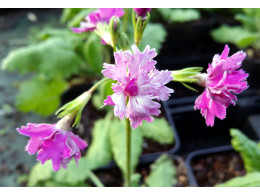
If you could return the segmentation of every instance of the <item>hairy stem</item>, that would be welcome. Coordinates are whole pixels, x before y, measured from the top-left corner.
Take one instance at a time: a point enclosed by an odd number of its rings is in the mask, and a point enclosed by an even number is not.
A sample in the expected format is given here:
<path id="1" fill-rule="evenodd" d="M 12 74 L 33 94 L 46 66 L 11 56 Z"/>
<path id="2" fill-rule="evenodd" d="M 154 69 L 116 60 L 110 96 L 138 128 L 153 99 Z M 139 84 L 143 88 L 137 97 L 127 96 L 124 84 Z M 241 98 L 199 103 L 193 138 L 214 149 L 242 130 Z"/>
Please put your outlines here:
<path id="1" fill-rule="evenodd" d="M 88 91 L 91 93 L 92 93 L 103 83 L 109 80 L 110 79 L 105 77 L 103 78 L 91 87 Z"/>
<path id="2" fill-rule="evenodd" d="M 126 187 L 131 187 L 130 181 L 131 173 L 131 128 L 129 119 L 126 118 L 126 150 L 127 148 L 126 155 L 126 165 L 127 169 L 126 174 L 126 180 L 125 178 L 126 183 Z"/>

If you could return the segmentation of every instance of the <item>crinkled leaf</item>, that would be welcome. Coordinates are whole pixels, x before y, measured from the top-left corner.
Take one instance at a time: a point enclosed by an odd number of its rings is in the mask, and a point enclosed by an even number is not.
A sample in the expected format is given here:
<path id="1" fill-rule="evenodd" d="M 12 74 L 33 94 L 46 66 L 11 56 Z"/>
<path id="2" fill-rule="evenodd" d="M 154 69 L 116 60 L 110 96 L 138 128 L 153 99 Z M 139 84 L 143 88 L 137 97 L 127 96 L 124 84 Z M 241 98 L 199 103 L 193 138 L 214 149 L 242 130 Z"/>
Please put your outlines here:
<path id="1" fill-rule="evenodd" d="M 105 119 L 101 119 L 97 120 L 94 124 L 94 127 L 92 131 L 92 141 L 88 149 L 88 151 L 86 157 L 89 160 L 95 162 L 95 168 L 105 165 L 112 159 L 112 153 L 110 144 L 109 139 L 109 133 L 111 129 L 112 128 L 113 128 L 111 121 L 112 113 L 108 113 Z"/>
<path id="2" fill-rule="evenodd" d="M 53 80 L 47 81 L 41 78 L 36 77 L 32 79 L 21 83 L 19 92 L 16 98 L 16 105 L 19 110 L 24 112 L 28 112 L 33 111 L 38 114 L 45 116 L 47 116 L 53 113 L 58 107 L 60 103 L 60 97 L 63 92 L 67 87 L 67 83 L 65 81 L 61 80 Z"/>
<path id="3" fill-rule="evenodd" d="M 150 187 L 170 187 L 174 185 L 177 182 L 176 177 L 176 169 L 171 159 L 165 154 L 163 154 L 163 155 L 159 157 L 151 167 L 151 172 L 147 178 L 146 177 L 145 183 Z"/>
<path id="4" fill-rule="evenodd" d="M 68 165 L 67 169 L 65 169 L 61 168 L 59 171 L 54 173 L 54 177 L 53 178 L 56 182 L 63 183 L 67 183 L 71 185 L 75 185 L 79 183 L 84 182 L 89 176 L 89 170 L 90 170 L 96 165 L 91 161 L 90 161 L 85 157 L 81 157 L 79 161 L 78 162 L 78 166 L 77 166 L 75 161 L 73 158 L 71 161 Z"/>
<path id="5" fill-rule="evenodd" d="M 51 161 L 48 161 L 43 165 L 39 162 L 35 164 L 31 171 L 29 175 L 28 184 L 27 184 L 29 187 L 38 186 L 39 183 L 42 182 L 46 181 L 52 178 L 54 171 L 52 169 L 52 165 Z"/>
<path id="6" fill-rule="evenodd" d="M 155 48 L 157 53 L 159 53 L 160 50 L 164 41 L 165 41 L 167 33 L 162 24 L 156 24 L 148 23 L 145 30 L 144 29 L 143 38 L 141 41 L 140 48 L 141 52 L 148 44 L 150 47 L 151 48 Z"/>
<path id="7" fill-rule="evenodd" d="M 253 173 L 249 173 L 244 176 L 240 177 L 236 177 L 224 183 L 216 185 L 216 187 L 260 187 L 260 172 L 255 172 Z"/>
<path id="8" fill-rule="evenodd" d="M 144 123 L 135 130 L 141 131 L 143 136 L 149 138 L 153 139 L 153 140 L 158 142 L 162 144 L 172 144 L 174 141 L 174 134 L 171 126 L 170 126 L 165 118 L 155 118 L 153 122 L 152 123 L 144 122 L 142 122 Z"/>
<path id="9" fill-rule="evenodd" d="M 2 68 L 5 70 L 12 71 L 17 70 L 23 74 L 31 72 L 41 73 L 49 78 L 68 78 L 74 74 L 78 74 L 83 67 L 84 62 L 78 54 L 74 50 L 74 45 L 69 41 L 63 38 L 54 37 L 40 43 L 17 49 L 10 52 L 7 57 L 3 60 L 2 64 Z"/>
<path id="10" fill-rule="evenodd" d="M 248 138 L 240 131 L 236 129 L 231 129 L 230 132 L 231 132 L 232 140 L 231 139 L 232 146 L 235 150 L 241 154 L 247 173 L 258 171 L 260 171 L 260 148 L 259 148 L 257 143 L 253 141 Z"/>
<path id="11" fill-rule="evenodd" d="M 113 155 L 116 163 L 123 173 L 125 176 L 126 172 L 126 123 L 125 121 L 121 121 L 117 119 L 114 119 L 111 124 L 110 137 L 110 141 Z M 141 155 L 142 149 L 142 144 L 143 142 L 142 135 L 141 131 L 139 131 L 131 129 L 131 172 L 132 174 L 138 164 L 140 153 Z"/>
<path id="12" fill-rule="evenodd" d="M 247 47 L 254 43 L 256 40 L 260 38 L 260 36 L 258 33 L 252 32 L 246 29 L 239 26 L 230 27 L 226 25 L 222 25 L 222 26 L 212 31 L 211 32 L 211 36 L 217 41 L 222 43 L 226 43 L 229 42 L 235 44 L 240 47 L 243 48 Z"/>

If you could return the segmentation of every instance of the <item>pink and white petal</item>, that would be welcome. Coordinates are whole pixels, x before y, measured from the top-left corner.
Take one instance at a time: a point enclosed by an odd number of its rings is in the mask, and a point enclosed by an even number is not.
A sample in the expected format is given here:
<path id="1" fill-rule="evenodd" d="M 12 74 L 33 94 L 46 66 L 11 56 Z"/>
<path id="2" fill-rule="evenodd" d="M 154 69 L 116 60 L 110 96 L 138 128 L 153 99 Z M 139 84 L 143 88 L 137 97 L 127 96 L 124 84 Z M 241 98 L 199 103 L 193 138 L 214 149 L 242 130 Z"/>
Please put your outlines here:
<path id="1" fill-rule="evenodd" d="M 128 66 L 129 72 L 132 78 L 137 78 L 138 75 L 140 70 L 142 70 L 148 72 L 155 68 L 156 61 L 152 59 L 158 54 L 155 51 L 155 49 L 150 50 L 150 48 L 148 44 L 143 52 L 140 52 L 136 45 L 133 45 L 132 48 L 134 54 L 132 60 L 133 61 L 129 61 Z"/>
<path id="2" fill-rule="evenodd" d="M 135 128 L 140 125 L 141 125 L 143 120 L 145 120 L 152 123 L 153 119 L 151 116 L 152 115 L 158 116 L 160 114 L 160 110 L 157 108 L 160 108 L 161 105 L 157 102 L 152 101 L 151 96 L 147 95 L 148 96 L 143 96 L 137 95 L 139 96 L 133 96 L 129 98 L 129 101 L 127 107 L 127 118 L 129 118 L 130 122 L 132 127 Z"/>
<path id="3" fill-rule="evenodd" d="M 122 120 L 124 117 L 126 113 L 126 96 L 123 94 L 120 95 L 114 94 L 111 97 L 113 102 L 114 102 L 115 105 L 114 110 L 114 115 L 118 117 Z"/>

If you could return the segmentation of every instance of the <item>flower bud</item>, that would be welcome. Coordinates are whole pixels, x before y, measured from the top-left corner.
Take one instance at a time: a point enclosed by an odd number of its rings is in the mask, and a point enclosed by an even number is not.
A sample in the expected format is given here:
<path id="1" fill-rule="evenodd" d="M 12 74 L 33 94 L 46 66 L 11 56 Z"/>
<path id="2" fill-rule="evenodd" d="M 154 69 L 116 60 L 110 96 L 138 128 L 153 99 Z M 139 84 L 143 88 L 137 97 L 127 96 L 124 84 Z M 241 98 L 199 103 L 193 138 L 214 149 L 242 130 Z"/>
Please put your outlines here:
<path id="1" fill-rule="evenodd" d="M 129 49 L 129 40 L 127 36 L 124 32 L 121 32 L 119 36 L 118 44 L 120 49 L 122 49 L 124 51 Z"/>
<path id="2" fill-rule="evenodd" d="M 150 13 L 151 9 L 152 8 L 134 8 L 133 11 L 137 13 L 137 16 L 139 16 L 143 18 L 145 18 L 147 15 L 149 11 Z"/>
<path id="3" fill-rule="evenodd" d="M 115 16 L 114 16 L 110 19 L 109 26 L 109 31 L 111 38 L 113 46 L 115 46 L 118 40 L 119 33 L 120 27 L 120 21 L 119 17 Z"/>
<path id="4" fill-rule="evenodd" d="M 134 30 L 134 39 L 137 46 L 139 46 L 140 43 L 142 39 L 143 33 L 150 18 L 150 14 L 151 13 L 147 12 L 147 16 L 146 17 L 138 16 L 138 13 L 136 17 L 134 11 L 132 13 L 132 18 Z"/>
<path id="5" fill-rule="evenodd" d="M 81 95 L 75 99 L 73 101 L 69 102 L 60 108 L 55 114 L 61 113 L 58 116 L 58 118 L 65 118 L 63 122 L 63 120 L 61 120 L 62 124 L 61 122 L 62 125 L 66 123 L 67 123 L 68 120 L 72 120 L 75 116 L 76 117 L 73 125 L 78 127 L 83 109 L 86 105 L 90 99 L 92 95 L 92 92 L 88 91 L 86 92 L 85 92 Z"/>

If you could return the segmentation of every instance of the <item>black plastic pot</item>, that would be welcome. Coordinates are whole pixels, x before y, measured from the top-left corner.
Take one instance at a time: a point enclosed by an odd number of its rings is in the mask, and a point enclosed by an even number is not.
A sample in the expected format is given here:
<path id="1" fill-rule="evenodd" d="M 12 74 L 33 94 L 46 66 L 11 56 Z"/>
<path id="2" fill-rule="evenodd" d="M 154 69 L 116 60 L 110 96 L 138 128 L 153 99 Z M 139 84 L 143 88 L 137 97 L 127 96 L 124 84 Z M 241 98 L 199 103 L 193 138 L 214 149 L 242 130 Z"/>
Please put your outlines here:
<path id="1" fill-rule="evenodd" d="M 249 116 L 247 121 L 246 128 L 252 129 L 252 131 L 254 131 L 258 138 L 259 141 L 260 139 L 260 114 L 256 115 Z"/>
<path id="2" fill-rule="evenodd" d="M 239 154 L 234 151 L 230 145 L 226 145 L 226 146 L 217 147 L 200 150 L 195 151 L 191 153 L 187 156 L 186 163 L 188 174 L 189 181 L 191 186 L 196 187 L 201 186 L 201 187 L 205 186 L 199 183 L 199 179 L 203 178 L 205 180 L 210 183 L 212 179 L 213 178 L 217 179 L 215 178 L 226 180 L 232 179 L 233 175 L 227 174 L 231 172 L 230 168 L 235 174 L 238 174 L 233 177 L 240 176 L 241 176 L 245 174 L 244 165 L 241 158 Z M 233 163 L 237 166 L 230 165 L 230 167 L 229 166 L 225 166 L 225 163 L 221 163 L 226 160 L 225 158 L 228 156 L 234 157 L 232 156 L 236 155 L 236 160 L 232 160 L 235 161 Z M 209 171 L 206 169 L 214 169 L 216 170 L 214 171 L 219 173 L 220 177 L 213 174 Z M 197 161 L 200 162 L 206 162 L 203 164 L 195 164 L 193 163 Z M 229 158 L 226 162 L 228 162 L 228 164 L 232 164 Z M 218 159 L 220 163 L 219 162 L 218 164 L 216 159 Z M 211 162 L 213 158 L 214 162 Z M 195 172 L 195 166 L 197 170 Z M 221 166 L 224 169 L 220 169 Z M 225 181 L 221 181 L 221 183 L 223 182 Z M 218 165 L 220 166 L 215 166 Z"/>

